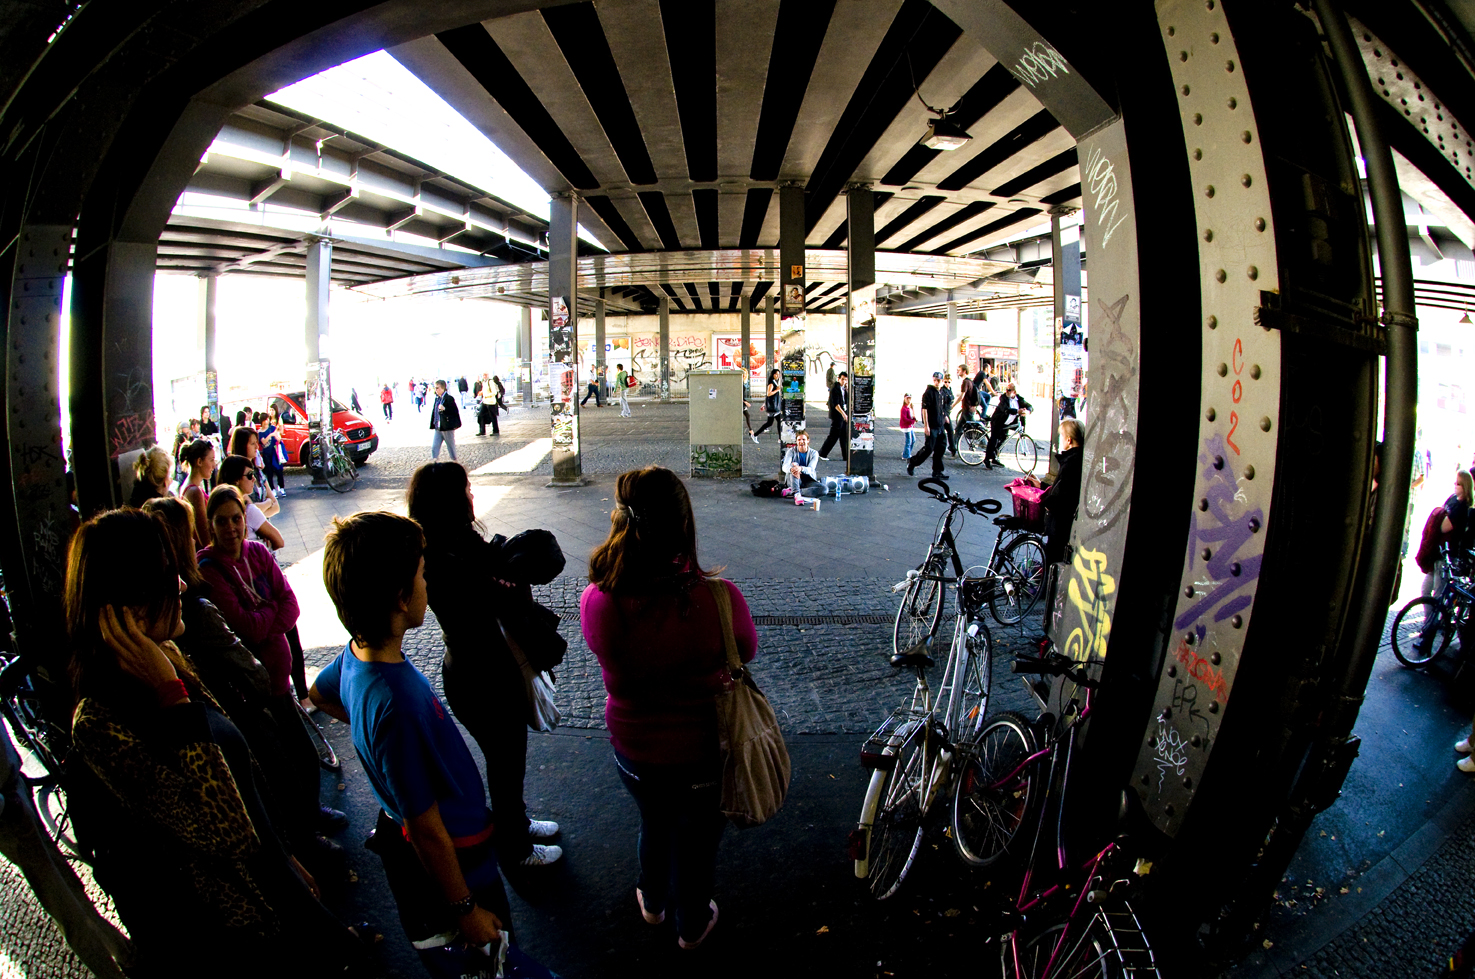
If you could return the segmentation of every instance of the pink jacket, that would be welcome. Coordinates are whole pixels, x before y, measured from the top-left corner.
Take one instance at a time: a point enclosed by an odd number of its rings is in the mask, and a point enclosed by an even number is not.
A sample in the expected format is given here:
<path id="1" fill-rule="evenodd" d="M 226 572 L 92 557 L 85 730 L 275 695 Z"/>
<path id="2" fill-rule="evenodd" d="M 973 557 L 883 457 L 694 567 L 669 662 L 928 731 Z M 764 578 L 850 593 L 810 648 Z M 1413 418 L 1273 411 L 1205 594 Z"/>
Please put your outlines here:
<path id="1" fill-rule="evenodd" d="M 285 633 L 296 625 L 299 615 L 298 602 L 269 548 L 257 541 L 244 541 L 240 560 L 231 560 L 209 547 L 198 552 L 201 573 L 209 587 L 209 598 L 219 609 L 231 629 L 266 668 L 270 675 L 272 695 L 290 693 L 291 654 Z"/>
<path id="2" fill-rule="evenodd" d="M 900 414 L 900 428 L 906 429 L 914 427 L 916 422 L 916 417 L 909 405 L 903 404 Z"/>

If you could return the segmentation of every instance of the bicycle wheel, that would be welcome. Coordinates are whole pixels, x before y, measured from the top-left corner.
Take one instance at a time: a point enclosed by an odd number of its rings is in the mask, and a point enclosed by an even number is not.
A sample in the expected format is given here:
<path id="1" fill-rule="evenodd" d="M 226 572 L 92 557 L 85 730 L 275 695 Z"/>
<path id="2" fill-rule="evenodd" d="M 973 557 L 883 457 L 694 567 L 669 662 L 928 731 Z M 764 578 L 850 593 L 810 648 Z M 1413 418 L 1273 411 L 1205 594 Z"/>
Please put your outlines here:
<path id="1" fill-rule="evenodd" d="M 990 610 L 995 620 L 1004 625 L 1016 624 L 1033 610 L 1043 591 L 1047 570 L 1042 539 L 1033 535 L 1021 535 L 1008 545 L 996 559 L 992 570 L 1004 580 L 995 587 L 990 595 Z"/>
<path id="2" fill-rule="evenodd" d="M 1002 941 L 1002 973 L 1005 979 L 1117 979 L 1128 976 L 1148 978 L 1160 975 L 1149 943 L 1131 906 L 1125 900 L 1114 900 L 1092 912 L 1081 913 L 1080 920 L 1057 921 L 1027 933 L 1015 932 Z"/>
<path id="3" fill-rule="evenodd" d="M 919 727 L 899 751 L 895 765 L 888 770 L 877 770 L 873 776 L 861 822 L 867 833 L 865 873 L 870 891 L 877 900 L 885 900 L 895 894 L 914 862 L 922 841 L 921 784 L 925 761 L 924 738 Z"/>
<path id="4" fill-rule="evenodd" d="M 54 778 L 47 778 L 30 784 L 37 814 L 47 835 L 68 858 L 90 863 L 89 859 L 78 842 L 69 813 L 66 793 Z"/>
<path id="5" fill-rule="evenodd" d="M 995 864 L 1007 855 L 1016 836 L 1032 815 L 1038 793 L 1035 789 L 1035 765 L 1024 763 L 1035 751 L 1035 742 L 1030 723 L 1022 715 L 1003 711 L 987 723 L 974 743 L 955 784 L 951 821 L 953 841 L 961 859 L 970 866 L 983 867 Z"/>
<path id="6" fill-rule="evenodd" d="M 1438 600 L 1430 597 L 1420 597 L 1409 602 L 1396 617 L 1391 634 L 1392 646 L 1396 657 L 1405 666 L 1416 667 L 1426 664 L 1444 652 L 1449 645 L 1456 631 L 1453 624 L 1443 611 Z"/>
<path id="7" fill-rule="evenodd" d="M 297 707 L 303 724 L 315 746 L 321 767 L 327 771 L 336 772 L 341 771 L 341 763 L 332 745 L 321 728 L 306 710 L 298 702 Z"/>
<path id="8" fill-rule="evenodd" d="M 942 582 L 935 580 L 943 575 L 944 565 L 942 557 L 935 556 L 928 559 L 922 567 L 920 576 L 912 580 L 905 591 L 895 621 L 893 633 L 893 651 L 899 653 L 915 646 L 935 633 L 941 619 L 944 601 Z"/>
<path id="9" fill-rule="evenodd" d="M 959 661 L 956 668 L 950 698 L 947 728 L 949 737 L 956 746 L 972 743 L 983 728 L 991 690 L 991 637 L 983 621 L 969 616 L 960 616 L 954 642 L 962 644 L 958 651 Z M 976 624 L 975 635 L 969 635 L 969 628 Z"/>
<path id="10" fill-rule="evenodd" d="M 1021 431 L 1015 440 L 1014 447 L 1016 462 L 1016 468 L 1021 472 L 1028 474 L 1033 473 L 1038 461 L 1038 447 L 1032 438 Z"/>
<path id="11" fill-rule="evenodd" d="M 986 453 L 987 441 L 987 434 L 980 428 L 970 426 L 962 432 L 958 442 L 959 460 L 969 466 L 977 466 L 982 463 Z"/>

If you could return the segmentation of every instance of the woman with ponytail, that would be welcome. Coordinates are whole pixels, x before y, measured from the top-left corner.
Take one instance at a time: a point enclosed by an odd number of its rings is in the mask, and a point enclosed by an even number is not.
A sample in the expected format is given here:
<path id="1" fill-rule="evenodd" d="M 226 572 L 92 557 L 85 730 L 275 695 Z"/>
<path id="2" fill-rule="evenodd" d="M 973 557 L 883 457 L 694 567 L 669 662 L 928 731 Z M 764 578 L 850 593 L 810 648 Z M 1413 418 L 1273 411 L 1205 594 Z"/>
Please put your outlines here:
<path id="1" fill-rule="evenodd" d="M 716 589 L 724 589 L 730 602 L 733 635 L 742 661 L 752 660 L 757 648 L 756 629 L 741 591 L 698 563 L 694 515 L 684 483 L 669 469 L 651 467 L 622 474 L 617 481 L 609 537 L 590 557 L 590 581 L 580 601 L 582 633 L 600 663 L 607 692 L 606 717 L 618 773 L 640 810 L 638 906 L 646 923 L 659 924 L 673 911 L 680 948 L 698 947 L 716 925 L 718 910 L 713 900 L 716 855 L 725 821 L 719 807 L 721 766 L 715 699 L 727 680 L 726 647 Z"/>

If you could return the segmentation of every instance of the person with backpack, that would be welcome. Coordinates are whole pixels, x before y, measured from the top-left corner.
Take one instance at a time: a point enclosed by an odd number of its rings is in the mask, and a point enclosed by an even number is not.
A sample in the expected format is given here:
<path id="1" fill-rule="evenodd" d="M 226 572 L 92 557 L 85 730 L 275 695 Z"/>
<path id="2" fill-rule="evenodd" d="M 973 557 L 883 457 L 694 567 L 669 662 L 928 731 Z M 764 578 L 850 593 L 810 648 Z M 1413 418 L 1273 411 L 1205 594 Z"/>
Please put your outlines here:
<path id="1" fill-rule="evenodd" d="M 553 540 L 551 550 L 557 555 L 551 566 L 539 567 L 499 534 L 487 541 L 473 508 L 467 472 L 458 462 L 423 464 L 412 477 L 407 493 L 408 512 L 425 533 L 425 576 L 429 603 L 441 628 L 445 645 L 442 672 L 444 695 L 452 710 L 482 749 L 486 762 L 486 782 L 496 829 L 495 846 L 503 866 L 543 867 L 559 861 L 563 850 L 549 841 L 561 832 L 557 822 L 528 818 L 523 792 L 526 763 L 529 703 L 521 668 L 504 635 L 501 621 L 534 613 L 529 585 L 550 582 L 563 568 L 562 554 Z"/>
<path id="2" fill-rule="evenodd" d="M 628 389 L 632 376 L 625 371 L 623 364 L 617 364 L 616 386 L 619 400 L 621 405 L 621 417 L 630 417 L 631 413 L 628 400 Z"/>

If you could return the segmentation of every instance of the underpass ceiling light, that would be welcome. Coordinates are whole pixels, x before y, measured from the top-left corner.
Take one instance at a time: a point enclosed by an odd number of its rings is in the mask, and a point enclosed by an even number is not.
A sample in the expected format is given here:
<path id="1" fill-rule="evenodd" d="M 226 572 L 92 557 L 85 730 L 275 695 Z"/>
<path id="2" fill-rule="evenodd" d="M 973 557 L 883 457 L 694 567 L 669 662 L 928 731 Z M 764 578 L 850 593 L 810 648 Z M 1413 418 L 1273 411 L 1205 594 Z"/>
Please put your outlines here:
<path id="1" fill-rule="evenodd" d="M 949 151 L 959 149 L 971 140 L 971 136 L 959 126 L 951 122 L 945 117 L 930 119 L 926 134 L 920 144 L 932 150 Z"/>

